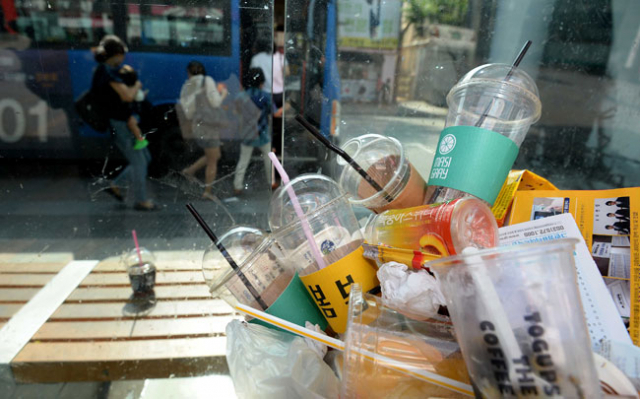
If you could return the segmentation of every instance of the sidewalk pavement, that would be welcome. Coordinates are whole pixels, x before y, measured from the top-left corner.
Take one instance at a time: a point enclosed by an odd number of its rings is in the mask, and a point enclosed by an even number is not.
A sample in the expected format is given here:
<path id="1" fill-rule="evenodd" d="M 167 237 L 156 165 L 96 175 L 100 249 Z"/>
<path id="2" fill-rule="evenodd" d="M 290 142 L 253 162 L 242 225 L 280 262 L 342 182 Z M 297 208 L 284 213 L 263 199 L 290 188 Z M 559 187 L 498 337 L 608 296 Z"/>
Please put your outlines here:
<path id="1" fill-rule="evenodd" d="M 435 106 L 424 101 L 412 100 L 405 100 L 401 99 L 395 104 L 383 105 L 379 105 L 375 103 L 368 103 L 346 102 L 342 103 L 342 115 L 366 115 L 389 116 L 415 117 L 432 118 L 446 118 L 448 110 L 448 108 Z"/>

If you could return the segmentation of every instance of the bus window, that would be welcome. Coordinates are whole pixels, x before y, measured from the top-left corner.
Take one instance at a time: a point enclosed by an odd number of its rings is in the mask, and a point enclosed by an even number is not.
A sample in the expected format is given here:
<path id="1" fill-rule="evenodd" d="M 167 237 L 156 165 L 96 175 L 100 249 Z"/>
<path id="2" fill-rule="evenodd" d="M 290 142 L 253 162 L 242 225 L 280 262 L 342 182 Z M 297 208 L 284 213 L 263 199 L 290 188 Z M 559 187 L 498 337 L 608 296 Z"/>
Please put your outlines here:
<path id="1" fill-rule="evenodd" d="M 127 26 L 127 40 L 134 51 L 150 51 L 192 53 L 202 52 L 205 48 L 207 53 L 213 55 L 229 56 L 231 50 L 228 42 L 230 37 L 230 3 L 222 1 L 158 1 L 153 4 L 135 4 L 133 0 L 127 6 L 128 21 Z"/>
<path id="2" fill-rule="evenodd" d="M 106 34 L 113 34 L 113 22 L 111 14 L 111 9 L 108 3 L 101 1 L 65 1 L 51 2 L 43 0 L 28 1 L 24 0 L 16 0 L 14 4 L 17 17 L 15 26 L 18 33 L 22 34 L 37 42 L 42 47 L 56 47 L 68 45 L 83 47 L 93 44 Z"/>

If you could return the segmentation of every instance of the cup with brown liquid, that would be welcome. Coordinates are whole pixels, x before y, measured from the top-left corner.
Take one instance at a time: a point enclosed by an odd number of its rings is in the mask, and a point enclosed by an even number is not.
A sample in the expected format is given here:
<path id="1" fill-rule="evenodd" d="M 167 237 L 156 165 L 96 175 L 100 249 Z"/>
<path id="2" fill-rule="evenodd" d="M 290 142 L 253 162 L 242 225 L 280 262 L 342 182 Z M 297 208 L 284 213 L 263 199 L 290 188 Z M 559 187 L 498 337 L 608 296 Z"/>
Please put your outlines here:
<path id="1" fill-rule="evenodd" d="M 339 183 L 343 190 L 352 195 L 350 200 L 353 205 L 361 205 L 377 213 L 392 209 L 402 209 L 422 205 L 427 193 L 427 186 L 423 178 L 409 161 L 401 144 L 397 139 L 374 134 L 366 134 L 347 141 L 342 147 L 375 181 L 384 190 L 378 191 L 353 168 L 340 158 L 338 162 L 343 168 L 339 179 Z"/>
<path id="2" fill-rule="evenodd" d="M 155 285 L 156 275 L 155 258 L 151 252 L 143 247 L 138 250 L 134 249 L 128 252 L 124 259 L 125 266 L 127 270 L 130 282 L 134 295 L 143 295 L 152 293 Z"/>

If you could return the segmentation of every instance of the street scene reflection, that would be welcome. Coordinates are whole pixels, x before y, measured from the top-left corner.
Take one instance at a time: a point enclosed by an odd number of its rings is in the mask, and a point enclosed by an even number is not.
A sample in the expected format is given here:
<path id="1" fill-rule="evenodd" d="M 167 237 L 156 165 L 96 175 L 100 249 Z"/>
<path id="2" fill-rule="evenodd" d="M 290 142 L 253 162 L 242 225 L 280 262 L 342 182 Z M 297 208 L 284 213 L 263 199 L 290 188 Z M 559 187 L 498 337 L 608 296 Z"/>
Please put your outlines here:
<path id="1" fill-rule="evenodd" d="M 531 127 L 515 166 L 529 169 L 544 176 L 561 188 L 598 189 L 638 185 L 638 160 L 631 144 L 639 138 L 633 126 L 637 116 L 631 109 L 640 103 L 638 92 L 640 63 L 637 40 L 640 24 L 637 5 L 622 1 L 573 2 L 561 0 L 529 1 L 516 5 L 500 1 L 446 0 L 394 2 L 371 0 L 343 0 L 336 3 L 300 1 L 289 1 L 291 9 L 299 10 L 287 20 L 287 52 L 291 73 L 287 78 L 286 100 L 338 145 L 364 133 L 375 133 L 396 137 L 407 147 L 410 160 L 423 176 L 428 176 L 435 146 L 447 114 L 447 93 L 464 74 L 477 66 L 490 62 L 511 64 L 525 41 L 532 40 L 533 44 L 520 66 L 536 80 L 543 106 L 541 120 Z M 291 168 L 309 171 L 316 170 L 324 164 L 324 173 L 336 176 L 326 159 L 330 156 L 292 118 L 295 112 L 286 115 L 285 155 Z"/>
<path id="2" fill-rule="evenodd" d="M 179 381 L 174 388 L 190 387 L 176 398 L 223 387 L 233 392 L 224 353 L 227 322 L 239 316 L 234 309 L 212 295 L 201 270 L 205 255 L 219 250 L 184 206 L 190 203 L 218 236 L 242 225 L 270 235 L 269 213 L 272 193 L 283 185 L 267 154 L 274 152 L 292 180 L 305 173 L 318 173 L 338 181 L 345 163 L 309 132 L 314 131 L 335 147 L 366 134 L 382 135 L 390 150 L 402 144 L 406 178 L 420 195 L 406 195 L 407 206 L 423 205 L 438 140 L 449 111 L 448 93 L 470 70 L 487 63 L 511 65 L 525 42 L 533 42 L 518 67 L 535 81 L 542 105 L 541 118 L 528 129 L 513 168 L 531 170 L 562 189 L 585 190 L 640 186 L 640 113 L 640 3 L 626 0 L 169 0 L 1 0 L 0 5 L 0 226 L 0 276 L 9 281 L 0 292 L 0 329 L 68 264 L 75 262 L 77 285 L 69 289 L 61 306 L 27 345 L 9 385 L 0 371 L 0 391 L 20 398 L 23 392 L 39 392 L 44 397 L 140 397 L 160 397 L 168 385 L 138 382 L 154 378 L 217 377 L 205 380 Z M 629 196 L 602 201 L 601 231 L 594 237 L 601 247 L 629 247 Z M 347 207 L 353 227 L 343 239 L 352 238 L 379 204 Z M 542 200 L 532 218 L 560 214 L 565 198 Z M 401 156 L 388 150 L 379 166 L 395 164 Z M 82 359 L 90 350 L 102 350 L 108 360 Z M 357 176 L 351 194 L 368 195 Z M 64 383 L 88 383 L 83 394 Z M 156 356 L 154 366 L 138 360 L 146 355 Z M 155 256 L 152 268 L 142 257 L 147 251 Z M 608 257 L 599 264 L 603 276 L 610 266 Z M 117 380 L 137 380 L 137 385 L 118 385 Z M 311 189 L 308 204 L 319 200 Z M 180 362 L 161 351 L 173 350 Z M 58 360 L 69 352 L 78 358 Z M 210 270 L 221 274 L 217 263 Z"/>

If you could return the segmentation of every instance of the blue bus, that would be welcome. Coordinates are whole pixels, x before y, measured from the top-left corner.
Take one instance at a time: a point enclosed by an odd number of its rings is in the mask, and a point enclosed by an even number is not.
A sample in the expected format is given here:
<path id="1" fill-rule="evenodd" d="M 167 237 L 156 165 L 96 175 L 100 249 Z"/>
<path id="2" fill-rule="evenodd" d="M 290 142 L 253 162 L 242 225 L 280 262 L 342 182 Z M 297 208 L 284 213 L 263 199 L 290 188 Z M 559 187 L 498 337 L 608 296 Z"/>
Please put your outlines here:
<path id="1" fill-rule="evenodd" d="M 91 50 L 105 34 L 115 34 L 125 40 L 129 48 L 125 61 L 137 71 L 147 95 L 148 105 L 152 111 L 146 121 L 140 121 L 157 136 L 149 138 L 153 145 L 172 146 L 167 140 L 179 133 L 174 107 L 186 77 L 186 64 L 194 59 L 204 63 L 208 74 L 217 81 L 226 82 L 231 94 L 240 90 L 239 79 L 248 51 L 241 52 L 242 45 L 249 49 L 256 36 L 272 33 L 272 9 L 268 1 L 253 0 L 268 7 L 245 7 L 242 18 L 250 36 L 241 45 L 241 17 L 240 0 L 156 0 L 149 2 L 134 0 L 2 0 L 0 26 L 0 152 L 5 159 L 24 158 L 86 160 L 103 158 L 108 145 L 107 134 L 95 132 L 80 121 L 74 109 L 74 100 L 90 87 L 93 69 L 96 65 Z"/>

